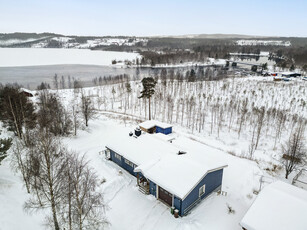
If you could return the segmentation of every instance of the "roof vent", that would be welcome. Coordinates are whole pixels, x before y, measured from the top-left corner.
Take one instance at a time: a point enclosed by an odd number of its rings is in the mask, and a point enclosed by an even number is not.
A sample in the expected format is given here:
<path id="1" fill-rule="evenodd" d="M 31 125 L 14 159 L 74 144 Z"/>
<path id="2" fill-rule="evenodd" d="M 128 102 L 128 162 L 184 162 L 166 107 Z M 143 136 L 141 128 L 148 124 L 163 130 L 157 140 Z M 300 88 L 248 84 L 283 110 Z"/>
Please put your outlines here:
<path id="1" fill-rule="evenodd" d="M 129 132 L 129 136 L 133 136 L 133 132 Z"/>
<path id="2" fill-rule="evenodd" d="M 180 151 L 179 150 L 178 155 L 182 155 L 188 153 L 184 151 Z"/>

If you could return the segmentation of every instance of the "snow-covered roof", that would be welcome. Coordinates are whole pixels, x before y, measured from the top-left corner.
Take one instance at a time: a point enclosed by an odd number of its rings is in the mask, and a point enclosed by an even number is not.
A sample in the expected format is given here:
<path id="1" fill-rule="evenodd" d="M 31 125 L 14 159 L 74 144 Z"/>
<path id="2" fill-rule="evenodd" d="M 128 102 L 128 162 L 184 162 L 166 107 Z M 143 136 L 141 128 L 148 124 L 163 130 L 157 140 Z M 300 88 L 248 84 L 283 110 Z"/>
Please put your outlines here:
<path id="1" fill-rule="evenodd" d="M 160 133 L 155 133 L 151 135 L 154 136 L 154 137 L 164 141 L 171 141 L 175 139 L 175 136 L 172 134 L 167 135 Z"/>
<path id="2" fill-rule="evenodd" d="M 227 165 L 221 163 L 206 157 L 206 161 L 200 158 L 199 161 L 191 157 L 191 153 L 187 152 L 186 154 L 178 155 L 173 155 L 167 154 L 163 157 L 155 162 L 150 162 L 146 164 L 138 166 L 135 170 L 135 172 L 141 172 L 144 176 L 168 191 L 173 194 L 182 199 L 184 199 L 201 180 L 208 172 L 213 171 L 226 167 Z"/>
<path id="3" fill-rule="evenodd" d="M 261 191 L 259 195 L 243 218 L 240 223 L 241 226 L 249 230 L 266 230 L 271 229 L 286 230 L 290 229 L 301 230 L 306 230 L 307 226 L 307 191 L 304 190 L 280 181 L 277 181 L 267 186 Z"/>
<path id="4" fill-rule="evenodd" d="M 282 75 L 288 75 L 299 74 L 297 72 L 281 72 Z"/>
<path id="5" fill-rule="evenodd" d="M 152 127 L 158 126 L 164 129 L 171 127 L 172 127 L 172 125 L 158 121 L 154 120 L 148 120 L 146 121 L 145 121 L 139 124 L 139 126 L 144 128 L 147 129 L 154 128 Z"/>
<path id="6" fill-rule="evenodd" d="M 142 135 L 138 137 L 130 136 L 128 134 L 119 136 L 115 139 L 108 143 L 106 147 L 113 150 L 127 159 L 138 165 L 139 165 L 160 159 L 163 155 L 168 154 L 172 154 L 176 155 L 180 149 L 168 143 L 157 138 L 155 138 L 151 135 L 146 133 L 142 133 Z"/>
<path id="7" fill-rule="evenodd" d="M 113 143 L 109 143 L 106 147 L 113 150 L 138 166 L 135 168 L 135 172 L 141 172 L 144 176 L 173 194 L 182 199 L 184 199 L 208 172 L 214 171 L 228 166 L 219 160 L 219 159 L 210 157 L 204 152 L 191 152 L 187 149 L 183 149 L 176 147 L 176 145 L 165 141 L 158 138 L 154 135 L 143 133 L 139 138 L 131 137 L 127 134 L 117 138 Z M 178 156 L 178 151 L 183 151 L 187 153 Z"/>
<path id="8" fill-rule="evenodd" d="M 25 88 L 20 88 L 20 92 L 24 92 L 34 95 L 33 91 L 29 90 Z"/>

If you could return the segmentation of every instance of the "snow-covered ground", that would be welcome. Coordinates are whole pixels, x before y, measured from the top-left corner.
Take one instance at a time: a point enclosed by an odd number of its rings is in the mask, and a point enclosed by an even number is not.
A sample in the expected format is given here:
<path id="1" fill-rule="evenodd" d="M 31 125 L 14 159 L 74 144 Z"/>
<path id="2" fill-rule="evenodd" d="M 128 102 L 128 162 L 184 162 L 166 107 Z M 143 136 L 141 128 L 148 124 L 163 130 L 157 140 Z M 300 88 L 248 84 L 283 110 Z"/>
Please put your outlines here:
<path id="1" fill-rule="evenodd" d="M 247 149 L 250 140 L 252 123 L 247 122 L 242 131 L 241 138 L 237 137 L 237 125 L 228 130 L 228 112 L 224 115 L 225 120 L 218 135 L 215 125 L 213 132 L 210 132 L 211 106 L 225 103 L 224 107 L 226 112 L 230 98 L 243 101 L 246 97 L 249 101 L 249 105 L 286 110 L 289 118 L 291 114 L 298 114 L 306 118 L 306 109 L 300 103 L 305 94 L 303 82 L 298 81 L 290 83 L 273 83 L 271 78 L 253 77 L 221 81 L 203 82 L 200 89 L 200 83 L 189 83 L 190 85 L 177 86 L 176 91 L 172 88 L 178 83 L 167 83 L 168 91 L 173 92 L 172 96 L 174 100 L 198 95 L 197 88 L 207 95 L 202 99 L 203 111 L 208 112 L 204 131 L 199 132 L 181 124 L 180 119 L 175 123 L 176 110 L 182 107 L 173 106 L 173 127 L 175 138 L 173 144 L 181 148 L 217 157 L 229 165 L 224 172 L 222 190 L 226 192 L 227 196 L 213 194 L 204 200 L 185 217 L 175 219 L 170 213 L 169 208 L 150 195 L 145 195 L 139 192 L 136 183 L 136 179 L 111 161 L 107 161 L 104 156 L 99 154 L 111 140 L 116 139 L 122 132 L 127 134 L 137 126 L 137 120 L 144 119 L 144 105 L 142 100 L 136 98 L 140 90 L 140 82 L 131 82 L 132 90 L 129 101 L 133 104 L 126 111 L 132 115 L 125 115 L 124 110 L 126 98 L 125 89 L 122 83 L 98 87 L 84 88 L 84 92 L 92 97 L 98 112 L 96 119 L 90 121 L 88 129 L 78 131 L 78 136 L 63 138 L 63 143 L 70 149 L 75 150 L 81 154 L 86 153 L 91 165 L 97 172 L 100 178 L 106 178 L 103 188 L 104 199 L 108 206 L 106 214 L 110 224 L 109 229 L 173 229 L 192 230 L 197 229 L 230 230 L 240 230 L 239 222 L 242 218 L 256 197 L 254 193 L 260 189 L 260 180 L 263 181 L 262 188 L 273 181 L 282 180 L 289 182 L 284 179 L 284 171 L 278 167 L 273 170 L 275 164 L 279 164 L 277 160 L 280 147 L 274 150 L 274 136 L 270 127 L 277 125 L 271 120 L 269 126 L 264 128 L 263 137 L 260 141 L 259 148 L 255 153 L 254 160 L 249 160 L 242 157 L 241 153 Z M 22 212 L 22 205 L 28 197 L 18 174 L 14 174 L 9 167 L 9 156 L 0 167 L 0 230 L 18 230 L 23 228 L 36 230 L 43 229 L 43 213 L 29 215 Z M 152 110 L 156 120 L 168 121 L 168 104 L 159 104 L 155 113 L 154 98 Z M 56 91 L 68 109 L 72 99 L 81 94 L 67 89 Z M 164 87 L 161 83 L 156 86 L 157 97 L 163 93 Z M 281 140 L 288 138 L 288 130 L 282 135 Z M 228 214 L 228 206 L 232 207 L 235 213 Z M 190 119 L 187 113 L 184 117 L 184 124 Z M 290 121 L 286 125 L 286 129 L 290 128 Z M 165 106 L 165 110 L 160 112 L 160 108 Z M 199 109 L 193 109 L 195 114 Z M 110 93 L 114 90 L 115 94 Z M 183 90 L 187 93 L 182 94 Z M 122 175 L 119 170 L 123 171 Z"/>
<path id="2" fill-rule="evenodd" d="M 262 51 L 258 54 L 254 53 L 229 53 L 230 55 L 237 56 L 260 56 L 267 57 L 269 56 L 269 52 Z"/>
<path id="3" fill-rule="evenodd" d="M 44 38 L 40 38 L 36 39 L 38 38 L 21 39 L 12 39 L 4 40 L 0 40 L 0 46 L 8 46 L 12 45 L 25 43 L 30 42 L 34 42 L 45 38 L 43 37 Z M 49 37 L 45 37 L 46 39 Z"/>
<path id="4" fill-rule="evenodd" d="M 290 41 L 276 40 L 239 40 L 235 42 L 237 43 L 235 44 L 242 46 L 254 46 L 258 45 L 271 46 L 291 46 L 291 42 Z"/>
<path id="5" fill-rule="evenodd" d="M 74 48 L 81 49 L 79 48 L 86 49 L 93 48 L 99 46 L 133 46 L 139 44 L 146 45 L 149 39 L 132 37 L 124 38 L 118 38 L 114 37 L 104 38 L 88 39 L 83 43 L 77 42 L 75 38 L 71 37 L 52 37 L 44 37 L 36 39 L 35 38 L 23 39 L 14 39 L 0 40 L 0 46 L 4 46 L 3 47 L 17 44 L 21 44 L 30 42 L 34 43 L 30 46 L 33 48 L 46 48 L 50 42 L 57 41 L 61 48 Z"/>
<path id="6" fill-rule="evenodd" d="M 189 146 L 192 151 L 197 151 L 205 154 L 218 156 L 229 165 L 225 170 L 222 189 L 227 192 L 227 196 L 213 194 L 203 201 L 187 216 L 182 218 L 176 219 L 170 214 L 169 208 L 150 195 L 147 196 L 139 192 L 136 186 L 136 178 L 125 172 L 122 175 L 117 172 L 121 169 L 117 165 L 104 159 L 99 153 L 110 140 L 116 138 L 117 134 L 124 132 L 128 134 L 135 126 L 133 123 L 126 126 L 121 122 L 117 120 L 112 120 L 104 115 L 100 114 L 97 119 L 91 122 L 88 130 L 80 131 L 77 137 L 65 138 L 64 143 L 69 148 L 85 154 L 91 161 L 91 165 L 95 168 L 101 179 L 106 178 L 103 191 L 105 201 L 109 207 L 107 211 L 107 217 L 111 224 L 109 229 L 205 229 L 240 229 L 239 222 L 255 197 L 252 191 L 258 189 L 260 176 L 265 173 L 261 171 L 255 162 L 235 157 L 227 153 L 192 140 L 191 138 L 185 137 L 178 134 L 176 139 L 173 143 L 178 146 L 185 147 Z M 23 203 L 28 197 L 19 176 L 14 174 L 8 167 L 9 159 L 6 159 L 4 163 L 0 167 L 0 230 L 9 230 L 29 229 L 26 227 L 31 225 L 31 229 L 35 230 L 44 228 L 41 214 L 34 214 L 30 215 L 23 213 L 22 208 Z M 235 214 L 228 214 L 227 203 L 235 210 Z"/>
<path id="7" fill-rule="evenodd" d="M 49 65 L 73 64 L 92 65 L 111 65 L 112 60 L 129 60 L 131 61 L 137 58 L 140 58 L 140 55 L 136 53 L 121 52 L 107 51 L 94 51 L 83 49 L 50 49 L 46 48 L 42 49 L 26 48 L 0 48 L 0 67 L 26 66 Z"/>
<path id="8" fill-rule="evenodd" d="M 98 39 L 91 40 L 87 40 L 87 42 L 82 44 L 76 44 L 75 48 L 90 48 L 100 46 L 133 46 L 137 44 L 137 43 L 141 43 L 144 45 L 146 45 L 148 41 L 148 39 L 136 38 L 96 38 Z"/>

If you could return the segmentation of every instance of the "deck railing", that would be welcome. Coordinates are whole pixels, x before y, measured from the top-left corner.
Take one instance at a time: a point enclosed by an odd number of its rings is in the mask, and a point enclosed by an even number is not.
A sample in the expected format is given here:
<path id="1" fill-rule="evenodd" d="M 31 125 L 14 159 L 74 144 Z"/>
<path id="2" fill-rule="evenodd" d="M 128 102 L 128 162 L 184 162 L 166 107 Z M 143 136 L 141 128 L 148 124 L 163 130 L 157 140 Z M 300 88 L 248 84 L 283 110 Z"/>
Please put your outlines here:
<path id="1" fill-rule="evenodd" d="M 150 188 L 149 187 L 149 183 L 147 182 L 141 182 L 143 183 L 139 183 L 139 191 L 143 193 L 144 194 L 148 195 L 149 193 Z"/>

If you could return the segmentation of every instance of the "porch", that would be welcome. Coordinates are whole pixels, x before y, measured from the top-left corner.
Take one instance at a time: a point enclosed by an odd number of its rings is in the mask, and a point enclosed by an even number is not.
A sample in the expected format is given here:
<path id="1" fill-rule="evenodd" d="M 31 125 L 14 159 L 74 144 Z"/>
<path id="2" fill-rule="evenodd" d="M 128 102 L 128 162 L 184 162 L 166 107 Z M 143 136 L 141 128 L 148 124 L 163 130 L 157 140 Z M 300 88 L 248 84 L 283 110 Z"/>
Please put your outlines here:
<path id="1" fill-rule="evenodd" d="M 139 187 L 139 191 L 144 194 L 147 195 L 151 194 L 150 193 L 150 189 L 149 182 L 144 176 L 137 174 L 137 184 Z"/>

